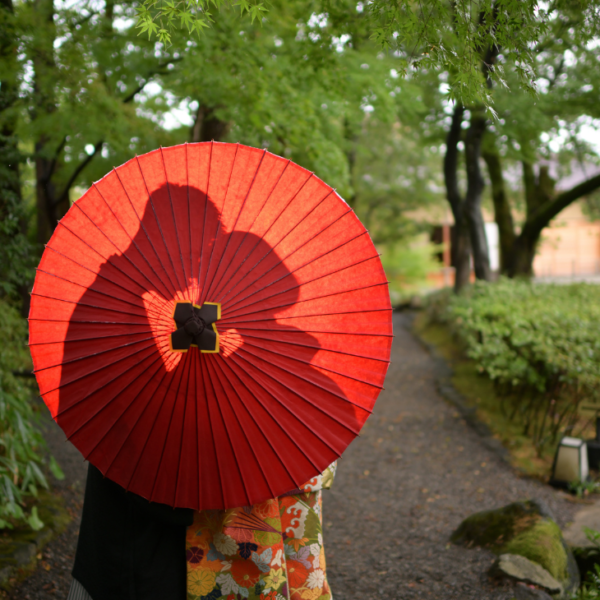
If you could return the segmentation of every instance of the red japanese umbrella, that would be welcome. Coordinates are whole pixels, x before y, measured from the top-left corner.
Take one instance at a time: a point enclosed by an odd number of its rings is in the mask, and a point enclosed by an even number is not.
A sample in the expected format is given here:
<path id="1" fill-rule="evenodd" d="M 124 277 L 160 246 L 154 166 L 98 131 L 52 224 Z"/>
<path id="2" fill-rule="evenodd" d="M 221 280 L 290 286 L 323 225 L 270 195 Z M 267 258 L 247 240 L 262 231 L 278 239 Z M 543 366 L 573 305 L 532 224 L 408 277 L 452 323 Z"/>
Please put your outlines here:
<path id="1" fill-rule="evenodd" d="M 297 488 L 339 457 L 363 426 L 381 389 L 389 362 L 392 333 L 390 303 L 385 274 L 369 235 L 350 208 L 333 190 L 306 169 L 267 152 L 237 144 L 203 143 L 160 149 L 125 163 L 92 186 L 62 218 L 45 250 L 36 275 L 30 310 L 30 346 L 40 392 L 53 417 L 81 453 L 111 480 L 149 500 L 193 509 L 224 508 L 253 504 Z"/>

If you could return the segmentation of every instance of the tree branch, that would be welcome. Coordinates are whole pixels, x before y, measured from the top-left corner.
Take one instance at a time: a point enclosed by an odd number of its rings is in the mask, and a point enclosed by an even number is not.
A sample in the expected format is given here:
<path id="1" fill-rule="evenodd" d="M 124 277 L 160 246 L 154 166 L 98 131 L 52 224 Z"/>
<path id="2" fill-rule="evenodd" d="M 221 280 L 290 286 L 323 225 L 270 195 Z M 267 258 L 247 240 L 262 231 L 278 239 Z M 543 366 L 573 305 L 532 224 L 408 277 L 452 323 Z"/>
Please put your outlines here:
<path id="1" fill-rule="evenodd" d="M 132 101 L 137 94 L 147 85 L 151 78 L 157 75 L 162 74 L 166 74 L 169 72 L 164 70 L 171 64 L 182 61 L 184 57 L 177 57 L 173 58 L 166 62 L 158 65 L 147 73 L 144 80 L 131 92 L 122 99 L 122 103 L 126 104 Z"/>
<path id="2" fill-rule="evenodd" d="M 529 217 L 524 225 L 523 232 L 527 231 L 529 235 L 540 232 L 564 209 L 578 199 L 591 193 L 600 187 L 600 174 L 595 175 L 597 176 L 592 177 L 555 197 L 554 199 L 544 204 L 540 207 Z"/>
<path id="3" fill-rule="evenodd" d="M 62 202 L 67 199 L 70 190 L 77 178 L 93 159 L 100 150 L 104 144 L 104 140 L 101 140 L 94 145 L 94 152 L 86 157 L 76 168 L 64 187 L 62 192 L 53 203 L 53 207 L 57 206 Z M 123 104 L 127 104 L 133 100 L 136 94 L 140 92 L 154 75 L 161 74 L 168 65 L 174 62 L 179 62 L 183 58 L 175 58 L 165 63 L 162 63 L 148 73 L 145 80 L 141 83 L 131 92 L 122 99 Z M 53 159 L 51 173 L 59 155 L 62 151 L 66 142 L 65 136 Z"/>
<path id="4" fill-rule="evenodd" d="M 64 136 L 61 142 L 58 146 L 56 151 L 50 163 L 47 173 L 43 179 L 43 184 L 46 185 L 50 180 L 55 170 L 59 155 L 61 154 L 66 144 L 67 136 Z"/>
<path id="5" fill-rule="evenodd" d="M 67 199 L 70 190 L 77 178 L 81 173 L 93 159 L 96 154 L 100 151 L 104 143 L 104 140 L 100 140 L 94 147 L 94 152 L 86 157 L 77 167 L 66 184 L 62 192 L 53 203 L 52 207 L 58 206 L 62 202 Z"/>

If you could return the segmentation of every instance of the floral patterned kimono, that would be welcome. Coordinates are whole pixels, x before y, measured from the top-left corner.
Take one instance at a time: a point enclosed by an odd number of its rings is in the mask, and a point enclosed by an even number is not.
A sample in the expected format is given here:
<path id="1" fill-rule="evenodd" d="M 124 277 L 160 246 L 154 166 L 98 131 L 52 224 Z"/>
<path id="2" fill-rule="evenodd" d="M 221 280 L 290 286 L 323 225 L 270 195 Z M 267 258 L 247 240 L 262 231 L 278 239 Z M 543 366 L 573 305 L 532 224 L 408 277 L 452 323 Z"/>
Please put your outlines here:
<path id="1" fill-rule="evenodd" d="M 326 576 L 322 529 L 321 490 L 331 488 L 337 464 L 333 463 L 320 475 L 310 480 L 298 490 L 253 506 L 233 509 L 195 512 L 193 525 L 188 527 L 186 543 L 187 565 L 187 600 L 333 600 Z"/>

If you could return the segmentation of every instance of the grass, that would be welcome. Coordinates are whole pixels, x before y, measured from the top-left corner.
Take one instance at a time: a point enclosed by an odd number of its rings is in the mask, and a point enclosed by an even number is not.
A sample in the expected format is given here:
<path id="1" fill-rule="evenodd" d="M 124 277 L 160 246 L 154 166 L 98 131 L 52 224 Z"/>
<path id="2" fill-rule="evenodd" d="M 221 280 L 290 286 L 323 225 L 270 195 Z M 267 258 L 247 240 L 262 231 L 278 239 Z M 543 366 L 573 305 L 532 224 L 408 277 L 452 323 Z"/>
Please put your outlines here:
<path id="1" fill-rule="evenodd" d="M 476 363 L 465 355 L 463 349 L 444 325 L 431 322 L 423 310 L 417 316 L 414 323 L 414 331 L 424 341 L 435 348 L 440 355 L 449 363 L 453 371 L 452 384 L 463 396 L 469 405 L 476 408 L 478 418 L 489 426 L 495 438 L 499 440 L 509 452 L 513 466 L 523 473 L 545 481 L 549 478 L 554 454 L 554 447 L 545 447 L 539 457 L 531 439 L 523 434 L 523 425 L 516 419 L 511 420 L 504 407 L 508 404 L 502 402 L 503 398 L 489 378 L 479 372 Z M 593 437 L 593 430 L 586 426 L 584 432 Z"/>

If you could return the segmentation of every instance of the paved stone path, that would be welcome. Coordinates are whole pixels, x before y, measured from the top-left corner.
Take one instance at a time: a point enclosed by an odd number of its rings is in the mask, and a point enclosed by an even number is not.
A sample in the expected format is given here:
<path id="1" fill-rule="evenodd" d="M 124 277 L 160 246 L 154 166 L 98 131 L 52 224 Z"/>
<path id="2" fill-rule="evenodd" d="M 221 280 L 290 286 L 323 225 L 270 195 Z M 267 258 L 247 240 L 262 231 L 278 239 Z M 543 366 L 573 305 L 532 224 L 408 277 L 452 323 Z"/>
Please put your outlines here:
<path id="1" fill-rule="evenodd" d="M 394 349 L 386 387 L 367 426 L 341 459 L 334 488 L 324 495 L 325 542 L 329 577 L 335 600 L 409 600 L 415 598 L 478 600 L 507 600 L 513 597 L 510 586 L 493 584 L 486 574 L 493 557 L 486 551 L 457 548 L 448 544 L 449 535 L 463 518 L 476 511 L 498 507 L 518 499 L 537 498 L 546 502 L 562 526 L 572 520 L 576 506 L 547 486 L 532 480 L 521 478 L 482 442 L 480 438 L 436 392 L 436 363 L 409 331 L 410 324 L 408 315 L 396 313 Z M 35 574 L 11 594 L 11 600 L 65 600 L 68 591 L 69 573 L 75 549 L 78 522 L 77 518 L 67 532 L 46 548 L 42 564 Z M 54 425 L 48 435 L 52 450 L 66 472 L 67 480 L 59 487 L 75 515 L 80 509 L 86 469 L 78 452 L 64 441 L 64 435 Z"/>

